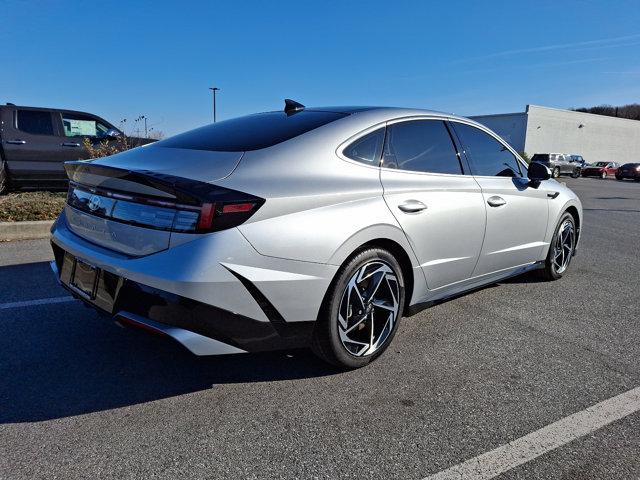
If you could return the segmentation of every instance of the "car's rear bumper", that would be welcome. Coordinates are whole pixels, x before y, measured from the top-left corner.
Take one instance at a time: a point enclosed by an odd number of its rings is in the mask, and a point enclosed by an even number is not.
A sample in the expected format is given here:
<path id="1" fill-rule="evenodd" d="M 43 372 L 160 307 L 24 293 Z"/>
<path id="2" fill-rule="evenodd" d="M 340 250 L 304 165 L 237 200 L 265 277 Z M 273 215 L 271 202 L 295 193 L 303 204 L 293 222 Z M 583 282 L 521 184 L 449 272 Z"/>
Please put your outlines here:
<path id="1" fill-rule="evenodd" d="M 52 244 L 56 259 L 54 265 L 59 280 L 72 294 L 91 306 L 128 324 L 144 325 L 149 329 L 167 334 L 189 347 L 181 338 L 189 337 L 188 333 L 205 337 L 222 343 L 218 349 L 212 347 L 213 353 L 232 353 L 236 351 L 262 351 L 307 346 L 324 295 L 338 267 L 262 256 L 256 252 L 237 230 L 220 232 L 143 257 L 128 257 L 88 242 L 71 231 L 62 215 L 52 229 Z M 98 274 L 95 294 L 90 300 L 70 286 L 69 267 L 64 264 L 65 255 L 96 267 Z"/>

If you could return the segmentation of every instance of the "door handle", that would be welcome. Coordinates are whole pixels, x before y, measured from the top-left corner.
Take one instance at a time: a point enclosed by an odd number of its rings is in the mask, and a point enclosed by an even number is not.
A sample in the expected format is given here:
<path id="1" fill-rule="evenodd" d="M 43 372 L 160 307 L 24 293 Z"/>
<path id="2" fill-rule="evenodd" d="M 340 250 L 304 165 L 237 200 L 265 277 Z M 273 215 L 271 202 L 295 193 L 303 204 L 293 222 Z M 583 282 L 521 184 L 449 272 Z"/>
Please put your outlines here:
<path id="1" fill-rule="evenodd" d="M 397 206 L 400 210 L 406 213 L 417 213 L 427 209 L 426 205 L 420 201 L 411 199 L 413 200 L 408 200 Z"/>
<path id="2" fill-rule="evenodd" d="M 9 140 L 5 141 L 5 143 L 15 145 L 21 145 L 26 144 L 26 142 L 25 140 L 21 140 L 18 139 L 14 140 Z"/>
<path id="3" fill-rule="evenodd" d="M 61 144 L 61 146 L 68 147 L 80 147 L 80 144 L 78 143 L 69 142 L 65 142 Z"/>
<path id="4" fill-rule="evenodd" d="M 506 202 L 502 197 L 498 196 L 491 196 L 487 201 L 488 204 L 492 207 L 498 207 L 502 206 L 506 204 Z"/>

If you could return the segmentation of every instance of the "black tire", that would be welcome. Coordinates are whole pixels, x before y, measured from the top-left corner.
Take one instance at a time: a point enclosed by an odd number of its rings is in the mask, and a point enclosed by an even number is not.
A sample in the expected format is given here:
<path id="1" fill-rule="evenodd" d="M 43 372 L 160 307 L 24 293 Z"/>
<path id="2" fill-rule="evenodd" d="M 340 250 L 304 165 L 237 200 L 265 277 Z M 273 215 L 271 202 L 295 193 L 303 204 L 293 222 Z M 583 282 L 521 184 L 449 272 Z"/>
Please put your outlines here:
<path id="1" fill-rule="evenodd" d="M 7 170 L 6 170 L 4 162 L 0 162 L 0 195 L 7 193 L 9 186 L 9 180 Z"/>
<path id="2" fill-rule="evenodd" d="M 550 244 L 549 251 L 543 269 L 539 270 L 540 277 L 544 280 L 550 281 L 560 279 L 566 272 L 572 259 L 575 247 L 575 243 L 577 236 L 575 221 L 572 215 L 566 212 L 561 217 L 558 223 Z M 574 233 L 571 249 L 571 253 L 569 255 L 568 262 L 563 270 L 559 271 L 553 260 L 555 252 L 554 247 L 556 244 L 561 229 L 565 224 L 565 222 L 570 222 Z"/>
<path id="3" fill-rule="evenodd" d="M 624 179 L 621 175 L 617 174 L 616 173 L 615 178 L 619 181 L 623 181 Z"/>
<path id="4" fill-rule="evenodd" d="M 395 257 L 389 252 L 380 248 L 369 248 L 356 254 L 345 262 L 336 275 L 326 294 L 314 329 L 311 347 L 315 354 L 325 361 L 341 368 L 353 369 L 367 365 L 381 355 L 391 343 L 395 334 L 402 315 L 405 294 L 404 287 L 404 281 L 401 268 Z M 397 312 L 392 328 L 387 328 L 388 324 L 378 321 L 378 328 L 382 323 L 383 327 L 378 338 L 383 340 L 372 353 L 358 356 L 344 345 L 340 335 L 339 313 L 344 313 L 343 298 L 346 294 L 350 281 L 362 269 L 371 265 L 374 270 L 378 264 L 387 266 L 392 271 L 388 275 L 390 280 L 384 286 L 380 286 L 375 291 L 384 294 L 383 289 L 388 288 L 391 294 L 394 275 L 397 280 Z M 368 336 L 371 331 L 376 332 L 375 328 L 363 327 L 363 335 Z M 370 306 L 364 306 L 364 316 L 373 310 Z M 380 313 L 371 313 L 380 319 Z M 353 335 L 357 335 L 360 329 L 356 329 Z M 362 293 L 366 300 L 367 291 Z M 349 314 L 347 313 L 347 326 L 349 321 Z"/>
<path id="5" fill-rule="evenodd" d="M 581 169 L 579 168 L 575 168 L 577 169 L 574 169 L 571 175 L 572 178 L 576 178 L 580 177 L 581 171 Z"/>
<path id="6" fill-rule="evenodd" d="M 552 171 L 552 178 L 558 178 L 560 175 L 560 171 L 559 167 L 555 167 Z"/>

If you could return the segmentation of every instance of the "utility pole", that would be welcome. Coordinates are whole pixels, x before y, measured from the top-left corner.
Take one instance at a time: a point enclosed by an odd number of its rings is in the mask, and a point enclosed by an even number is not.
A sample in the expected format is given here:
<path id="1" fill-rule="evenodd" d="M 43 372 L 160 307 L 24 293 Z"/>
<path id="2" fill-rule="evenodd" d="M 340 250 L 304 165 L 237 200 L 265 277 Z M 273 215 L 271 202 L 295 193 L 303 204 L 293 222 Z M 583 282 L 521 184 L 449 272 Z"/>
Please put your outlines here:
<path id="1" fill-rule="evenodd" d="M 216 116 L 216 92 L 220 90 L 220 88 L 216 87 L 209 87 L 209 88 L 213 93 L 213 113 L 214 123 L 215 123 L 217 119 Z"/>

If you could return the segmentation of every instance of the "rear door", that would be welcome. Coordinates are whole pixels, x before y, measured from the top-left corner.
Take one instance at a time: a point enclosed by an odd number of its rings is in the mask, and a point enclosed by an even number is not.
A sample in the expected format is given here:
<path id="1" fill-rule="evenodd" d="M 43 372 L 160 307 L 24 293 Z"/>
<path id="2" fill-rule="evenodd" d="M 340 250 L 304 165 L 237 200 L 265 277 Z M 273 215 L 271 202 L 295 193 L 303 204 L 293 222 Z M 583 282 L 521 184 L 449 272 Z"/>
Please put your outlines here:
<path id="1" fill-rule="evenodd" d="M 441 119 L 411 119 L 388 123 L 384 147 L 381 175 L 385 201 L 404 231 L 423 269 L 430 290 L 470 278 L 480 253 L 485 225 L 485 208 L 480 188 L 457 152 L 448 125 Z"/>
<path id="2" fill-rule="evenodd" d="M 12 110 L 5 109 L 3 121 L 3 148 L 6 158 L 7 164 L 12 180 L 17 182 L 36 185 L 42 182 L 55 182 L 66 178 L 62 164 L 64 157 L 53 114 L 50 110 L 18 107 Z"/>
<path id="3" fill-rule="evenodd" d="M 486 206 L 486 231 L 478 263 L 474 271 L 474 276 L 484 275 L 537 261 L 542 253 L 548 218 L 548 202 L 547 191 L 544 184 L 536 189 L 529 186 L 525 167 L 516 157 L 509 147 L 492 134 L 473 125 L 456 121 L 451 123 L 461 142 L 475 179 L 481 187 L 483 200 Z"/>

